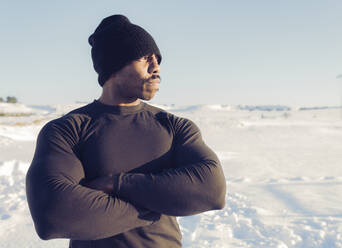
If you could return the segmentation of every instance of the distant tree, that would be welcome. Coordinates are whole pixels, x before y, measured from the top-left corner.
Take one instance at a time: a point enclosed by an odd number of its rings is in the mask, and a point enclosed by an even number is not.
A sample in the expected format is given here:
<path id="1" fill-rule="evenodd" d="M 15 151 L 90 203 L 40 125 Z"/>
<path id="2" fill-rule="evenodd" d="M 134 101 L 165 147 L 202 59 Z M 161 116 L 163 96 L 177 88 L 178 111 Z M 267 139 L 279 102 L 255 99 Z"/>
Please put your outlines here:
<path id="1" fill-rule="evenodd" d="M 6 101 L 8 103 L 17 103 L 17 98 L 13 96 L 7 96 Z"/>
<path id="2" fill-rule="evenodd" d="M 1 96 L 0 98 L 0 102 L 4 102 L 3 98 Z"/>

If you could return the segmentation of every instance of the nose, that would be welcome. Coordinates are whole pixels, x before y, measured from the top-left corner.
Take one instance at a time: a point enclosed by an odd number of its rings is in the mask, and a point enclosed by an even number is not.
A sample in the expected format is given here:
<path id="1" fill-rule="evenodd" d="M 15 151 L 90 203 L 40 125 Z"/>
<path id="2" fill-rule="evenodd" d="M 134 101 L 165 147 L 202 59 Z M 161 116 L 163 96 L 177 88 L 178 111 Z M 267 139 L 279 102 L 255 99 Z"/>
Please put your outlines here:
<path id="1" fill-rule="evenodd" d="M 160 67 L 158 61 L 158 60 L 155 54 L 154 53 L 151 57 L 150 63 L 149 66 L 149 73 L 154 74 L 159 74 L 160 72 Z"/>

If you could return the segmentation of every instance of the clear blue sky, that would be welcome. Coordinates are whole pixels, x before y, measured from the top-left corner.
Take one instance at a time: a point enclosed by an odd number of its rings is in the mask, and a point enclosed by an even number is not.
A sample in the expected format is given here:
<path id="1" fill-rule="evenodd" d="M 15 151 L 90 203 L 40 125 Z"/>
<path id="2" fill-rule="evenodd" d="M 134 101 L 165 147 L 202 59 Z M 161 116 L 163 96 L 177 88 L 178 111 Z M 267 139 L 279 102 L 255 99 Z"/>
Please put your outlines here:
<path id="1" fill-rule="evenodd" d="M 195 104 L 275 104 L 302 105 L 342 105 L 342 79 L 337 77 L 342 71 L 342 0 L 265 0 L 233 1 L 229 0 L 195 1 L 74 1 L 33 1 L 4 0 L 0 2 L 0 57 L 0 97 L 15 96 L 23 103 L 32 104 L 73 103 L 77 101 L 92 101 L 100 96 L 101 89 L 97 82 L 97 75 L 93 69 L 90 54 L 90 47 L 87 42 L 88 37 L 103 18 L 112 14 L 124 14 L 134 23 L 140 25 L 153 35 L 162 53 L 163 59 L 161 67 L 163 80 L 159 92 L 151 102 L 182 105 Z"/>

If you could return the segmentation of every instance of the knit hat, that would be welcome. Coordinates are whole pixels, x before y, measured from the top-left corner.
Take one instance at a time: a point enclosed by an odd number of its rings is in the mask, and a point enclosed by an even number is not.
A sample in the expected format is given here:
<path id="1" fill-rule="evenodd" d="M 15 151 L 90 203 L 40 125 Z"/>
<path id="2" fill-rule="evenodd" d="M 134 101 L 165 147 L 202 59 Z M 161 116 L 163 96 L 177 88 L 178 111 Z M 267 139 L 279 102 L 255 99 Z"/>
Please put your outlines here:
<path id="1" fill-rule="evenodd" d="M 91 52 L 94 68 L 98 75 L 98 82 L 102 87 L 112 74 L 118 71 L 131 62 L 144 56 L 151 54 L 155 54 L 160 64 L 162 57 L 158 48 L 153 38 L 149 33 L 139 26 L 131 23 L 128 18 L 122 15 L 112 15 L 102 20 L 101 22 L 93 34 L 89 37 L 88 42 L 92 47 Z"/>

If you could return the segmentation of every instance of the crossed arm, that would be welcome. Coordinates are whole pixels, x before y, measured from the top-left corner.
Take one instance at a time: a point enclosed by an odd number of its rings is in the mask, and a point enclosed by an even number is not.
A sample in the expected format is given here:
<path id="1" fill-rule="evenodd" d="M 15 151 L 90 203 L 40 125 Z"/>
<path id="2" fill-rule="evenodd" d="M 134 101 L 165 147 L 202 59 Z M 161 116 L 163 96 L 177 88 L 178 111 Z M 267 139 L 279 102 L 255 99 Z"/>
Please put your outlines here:
<path id="1" fill-rule="evenodd" d="M 199 144 L 190 148 L 186 153 L 190 157 L 197 158 L 196 162 L 155 174 L 150 173 L 146 174 L 142 173 L 122 173 L 98 178 L 89 182 L 85 182 L 85 186 L 112 194 L 133 204 L 159 213 L 175 216 L 185 216 L 199 213 L 210 210 L 223 208 L 225 203 L 225 180 L 218 160 L 215 154 L 204 144 Z"/>
<path id="2" fill-rule="evenodd" d="M 84 176 L 82 164 L 73 152 L 60 129 L 53 124 L 45 126 L 39 135 L 35 155 L 27 175 L 27 196 L 30 209 L 37 232 L 42 239 L 61 238 L 67 238 L 83 240 L 91 240 L 109 237 L 135 228 L 152 224 L 163 214 L 178 216 L 190 215 L 210 210 L 223 208 L 225 201 L 225 181 L 219 161 L 214 153 L 203 143 L 198 127 L 189 125 L 184 127 L 182 135 L 177 138 L 175 148 L 175 164 L 174 168 L 158 173 L 121 173 L 117 175 L 100 178 L 90 182 L 80 183 Z"/>

